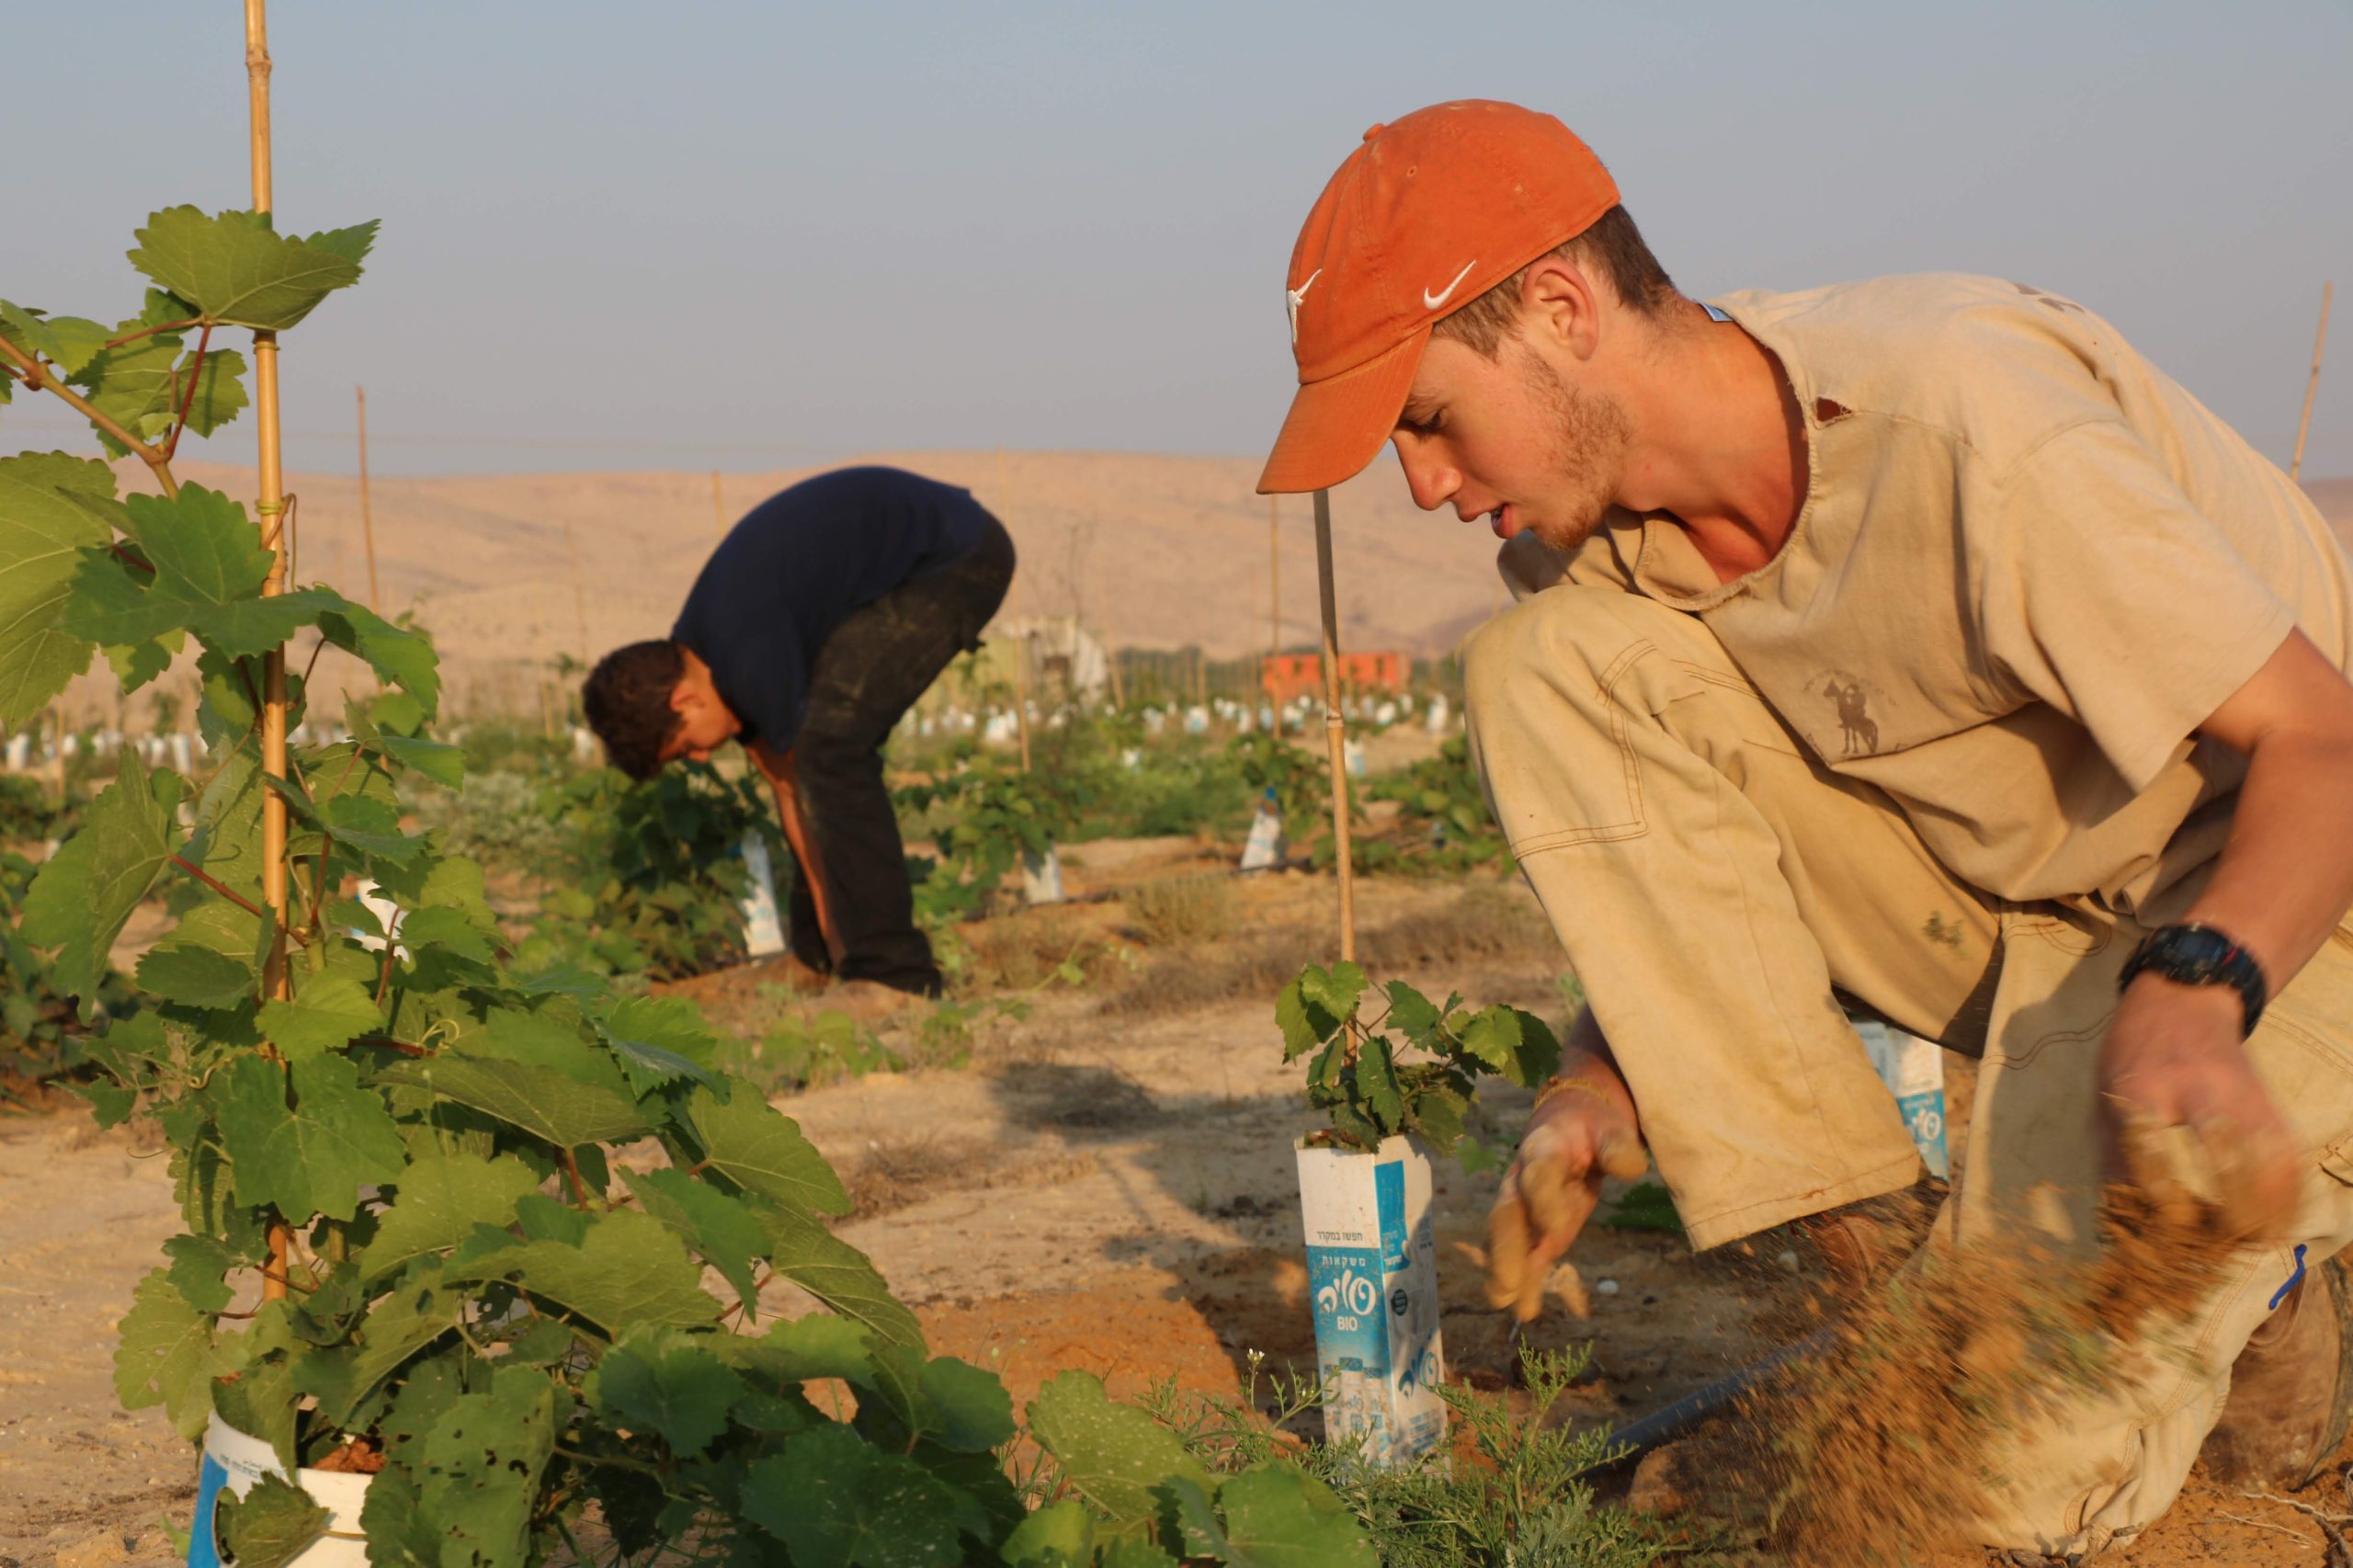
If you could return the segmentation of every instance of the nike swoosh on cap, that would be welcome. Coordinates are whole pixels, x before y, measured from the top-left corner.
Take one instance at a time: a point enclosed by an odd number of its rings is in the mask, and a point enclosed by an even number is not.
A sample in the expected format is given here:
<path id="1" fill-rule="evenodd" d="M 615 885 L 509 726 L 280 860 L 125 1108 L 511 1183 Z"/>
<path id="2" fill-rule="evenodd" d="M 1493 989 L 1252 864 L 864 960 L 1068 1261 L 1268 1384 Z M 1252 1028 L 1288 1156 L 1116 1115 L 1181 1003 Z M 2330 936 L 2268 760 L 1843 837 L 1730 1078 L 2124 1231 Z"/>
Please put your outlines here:
<path id="1" fill-rule="evenodd" d="M 1436 309 L 1443 305 L 1468 274 L 1477 264 L 1475 257 L 1472 262 L 1467 264 L 1443 290 L 1434 294 L 1426 288 L 1423 293 L 1423 303 L 1427 309 Z"/>

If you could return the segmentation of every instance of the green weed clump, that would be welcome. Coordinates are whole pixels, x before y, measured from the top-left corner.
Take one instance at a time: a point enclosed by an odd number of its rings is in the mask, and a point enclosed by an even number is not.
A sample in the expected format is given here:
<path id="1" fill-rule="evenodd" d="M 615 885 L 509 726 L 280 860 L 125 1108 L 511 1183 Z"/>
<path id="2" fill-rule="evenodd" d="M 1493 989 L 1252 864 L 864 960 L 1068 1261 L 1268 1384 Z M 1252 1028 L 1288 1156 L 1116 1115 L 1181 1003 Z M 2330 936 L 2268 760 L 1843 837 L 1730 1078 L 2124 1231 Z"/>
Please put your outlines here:
<path id="1" fill-rule="evenodd" d="M 1590 1363 L 1589 1346 L 1554 1352 L 1522 1347 L 1526 1405 L 1517 1413 L 1509 1397 L 1449 1385 L 1439 1388 L 1460 1433 L 1453 1453 L 1434 1453 L 1408 1469 L 1385 1470 L 1365 1464 L 1357 1444 L 1302 1443 L 1289 1432 L 1323 1403 L 1314 1381 L 1264 1374 L 1255 1352 L 1242 1401 L 1178 1393 L 1171 1381 L 1159 1385 L 1140 1402 L 1185 1450 L 1214 1473 L 1245 1473 L 1271 1467 L 1288 1467 L 1310 1476 L 1366 1528 L 1381 1568 L 1643 1568 L 1665 1547 L 1656 1527 L 1638 1516 L 1597 1503 L 1585 1478 L 1616 1452 L 1606 1429 L 1578 1433 L 1547 1420 L 1553 1406 Z"/>
<path id="2" fill-rule="evenodd" d="M 540 920 L 517 953 L 527 961 L 563 960 L 605 973 L 668 979 L 701 972 L 745 956 L 742 899 L 750 889 L 748 869 L 737 851 L 745 834 L 757 831 L 768 839 L 772 865 L 787 864 L 770 808 L 750 778 L 726 779 L 707 764 L 683 764 L 635 785 L 613 768 L 597 768 L 545 788 L 537 805 L 540 815 L 559 835 L 551 875 L 559 885 L 542 898 Z"/>

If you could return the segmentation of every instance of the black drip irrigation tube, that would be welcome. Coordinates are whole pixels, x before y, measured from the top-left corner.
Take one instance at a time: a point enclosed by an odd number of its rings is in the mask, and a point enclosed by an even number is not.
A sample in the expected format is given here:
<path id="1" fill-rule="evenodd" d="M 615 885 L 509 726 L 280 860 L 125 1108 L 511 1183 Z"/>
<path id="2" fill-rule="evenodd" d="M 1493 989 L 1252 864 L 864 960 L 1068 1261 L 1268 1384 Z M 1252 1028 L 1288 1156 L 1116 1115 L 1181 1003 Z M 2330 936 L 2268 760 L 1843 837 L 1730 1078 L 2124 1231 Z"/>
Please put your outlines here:
<path id="1" fill-rule="evenodd" d="M 1832 1331 L 1825 1327 L 1780 1348 L 1727 1376 L 1611 1434 L 1611 1453 L 1592 1468 L 1606 1469 L 1636 1458 L 1684 1436 L 1704 1421 L 1735 1404 L 1745 1395 L 1790 1364 L 1827 1350 L 1834 1343 Z"/>

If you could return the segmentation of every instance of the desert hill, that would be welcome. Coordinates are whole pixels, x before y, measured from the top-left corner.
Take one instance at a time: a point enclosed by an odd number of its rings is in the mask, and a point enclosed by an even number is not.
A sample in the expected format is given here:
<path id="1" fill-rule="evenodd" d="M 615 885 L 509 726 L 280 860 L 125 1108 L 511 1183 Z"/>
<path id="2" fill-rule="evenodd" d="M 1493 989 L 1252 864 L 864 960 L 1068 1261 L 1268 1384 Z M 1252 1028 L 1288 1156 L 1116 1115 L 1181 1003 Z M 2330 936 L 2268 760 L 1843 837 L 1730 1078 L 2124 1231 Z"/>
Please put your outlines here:
<path id="1" fill-rule="evenodd" d="M 593 655 L 626 641 L 664 634 L 723 523 L 815 469 L 722 475 L 717 507 L 710 472 L 621 472 L 374 480 L 369 487 L 384 612 L 414 607 L 439 642 L 450 692 L 462 708 L 536 711 L 538 684 L 560 654 Z M 874 454 L 872 458 L 970 488 L 1006 523 L 1022 559 L 1007 613 L 1076 617 L 1113 646 L 1170 649 L 1197 644 L 1214 658 L 1261 652 L 1269 640 L 1269 501 L 1255 494 L 1256 460 L 1122 454 L 941 452 Z M 1415 509 L 1393 466 L 1383 461 L 1335 494 L 1336 563 L 1345 646 L 1443 653 L 1500 602 L 1488 528 Z M 324 578 L 356 599 L 367 597 L 358 482 L 350 476 L 302 472 L 287 478 L 299 501 L 296 580 Z M 1306 497 L 1280 502 L 1282 629 L 1286 642 L 1312 642 L 1317 624 L 1313 527 Z M 256 486 L 252 469 L 183 462 L 180 476 L 249 499 Z M 576 540 L 583 589 L 576 603 L 568 549 Z M 142 470 L 121 464 L 126 487 L 146 487 Z"/>
<path id="2" fill-rule="evenodd" d="M 664 633 L 722 525 L 813 468 L 722 475 L 717 506 L 710 472 L 606 472 L 379 479 L 370 486 L 382 605 L 388 614 L 413 607 L 436 634 L 459 710 L 536 713 L 540 687 L 562 654 L 592 656 L 625 641 Z M 1008 613 L 1075 617 L 1114 646 L 1173 649 L 1194 644 L 1216 657 L 1262 651 L 1268 642 L 1269 502 L 1253 494 L 1256 460 L 1140 454 L 963 451 L 872 455 L 971 489 L 1008 524 L 1022 559 Z M 1344 646 L 1442 654 L 1500 604 L 1488 528 L 1414 508 L 1393 465 L 1384 460 L 1334 494 L 1336 562 Z M 327 579 L 356 598 L 367 597 L 358 483 L 351 476 L 298 472 L 288 483 L 299 498 L 296 580 Z M 1311 643 L 1317 628 L 1313 531 L 1307 498 L 1280 502 L 1282 632 L 1286 642 Z M 182 477 L 249 499 L 256 486 L 252 469 L 188 462 Z M 2353 544 L 2353 478 L 2313 482 L 2310 491 Z M 78 712 L 104 712 L 110 683 L 85 676 L 68 699 Z M 143 488 L 145 472 L 129 462 L 123 483 Z M 581 591 L 574 595 L 570 550 L 577 543 Z"/>

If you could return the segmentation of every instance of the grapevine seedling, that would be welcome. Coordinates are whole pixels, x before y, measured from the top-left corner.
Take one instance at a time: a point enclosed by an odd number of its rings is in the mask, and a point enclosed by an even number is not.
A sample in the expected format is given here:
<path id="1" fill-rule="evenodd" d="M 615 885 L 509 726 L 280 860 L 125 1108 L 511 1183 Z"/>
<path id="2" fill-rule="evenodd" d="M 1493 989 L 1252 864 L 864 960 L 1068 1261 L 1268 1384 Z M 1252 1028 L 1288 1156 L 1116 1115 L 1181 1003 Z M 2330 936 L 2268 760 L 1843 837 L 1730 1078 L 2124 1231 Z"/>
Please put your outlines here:
<path id="1" fill-rule="evenodd" d="M 1532 1014 L 1500 1004 L 1472 1012 L 1456 994 L 1438 1006 L 1401 979 L 1375 989 L 1359 965 L 1344 961 L 1330 968 L 1311 965 L 1279 993 L 1276 1009 L 1287 1062 L 1308 1057 L 1308 1103 L 1331 1119 L 1308 1141 L 1371 1152 L 1387 1137 L 1413 1133 L 1437 1154 L 1450 1153 L 1461 1136 L 1479 1076 L 1491 1074 L 1529 1088 L 1549 1079 L 1558 1067 L 1561 1047 L 1548 1026 Z"/>

